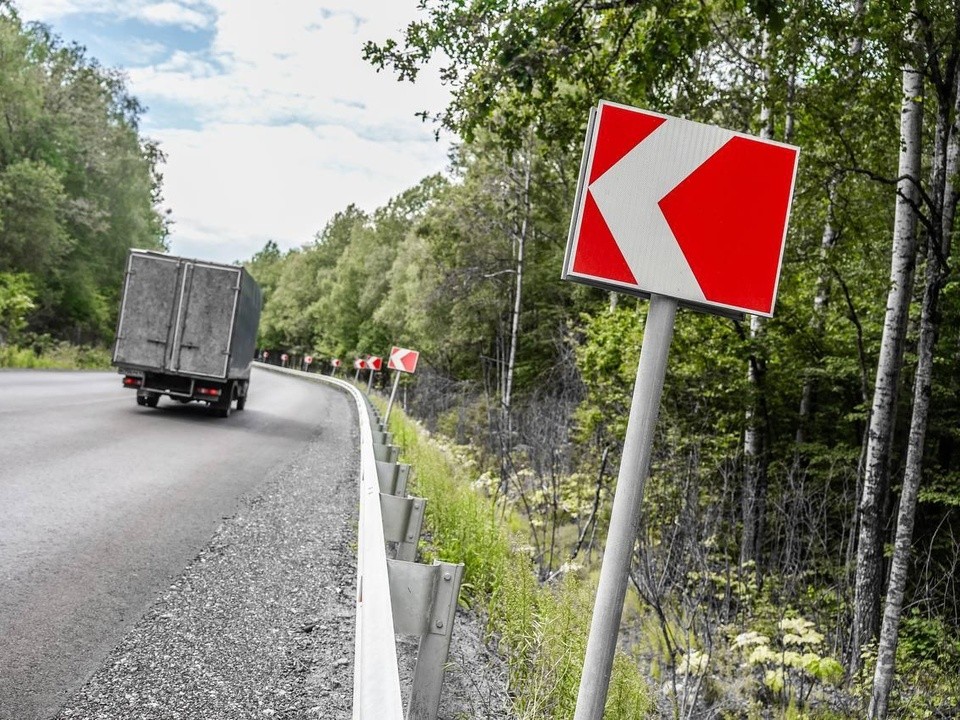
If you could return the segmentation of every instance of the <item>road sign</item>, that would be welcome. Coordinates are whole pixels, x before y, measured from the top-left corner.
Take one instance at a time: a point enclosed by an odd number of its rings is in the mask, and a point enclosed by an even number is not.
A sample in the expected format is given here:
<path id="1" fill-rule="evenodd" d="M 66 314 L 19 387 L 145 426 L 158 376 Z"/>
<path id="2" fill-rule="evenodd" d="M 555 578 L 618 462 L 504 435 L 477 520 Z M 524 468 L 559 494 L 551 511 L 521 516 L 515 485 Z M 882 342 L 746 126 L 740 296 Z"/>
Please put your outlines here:
<path id="1" fill-rule="evenodd" d="M 591 113 L 562 278 L 650 297 L 641 352 L 585 654 L 574 720 L 601 720 L 605 706 L 636 538 L 677 306 L 682 303 L 715 313 L 772 315 L 781 264 L 799 152 L 797 148 L 706 125 L 601 101 L 598 109 Z"/>
<path id="2" fill-rule="evenodd" d="M 366 363 L 364 359 L 357 358 L 354 362 L 354 368 L 359 370 L 367 368 Z"/>
<path id="3" fill-rule="evenodd" d="M 393 346 L 391 349 L 387 368 L 400 371 L 396 373 L 392 390 L 385 415 L 385 422 L 389 422 L 389 418 L 396 394 L 400 378 L 400 373 L 414 373 L 418 362 L 419 355 L 418 351 Z"/>
<path id="4" fill-rule="evenodd" d="M 382 358 L 377 356 L 368 356 L 367 361 L 367 368 L 372 370 L 376 372 L 380 371 L 382 367 Z"/>
<path id="5" fill-rule="evenodd" d="M 313 361 L 313 357 L 311 356 L 305 356 L 304 360 L 305 364 L 310 365 Z"/>
<path id="6" fill-rule="evenodd" d="M 338 368 L 341 366 L 341 360 L 339 359 L 332 359 L 331 362 L 333 367 Z"/>
<path id="7" fill-rule="evenodd" d="M 402 372 L 413 373 L 415 372 L 419 356 L 418 351 L 393 346 L 390 352 L 388 363 L 388 368 Z"/>
<path id="8" fill-rule="evenodd" d="M 695 122 L 603 101 L 591 117 L 562 278 L 644 296 L 659 294 L 708 311 L 729 314 L 749 313 L 772 316 L 799 154 L 798 148 Z"/>

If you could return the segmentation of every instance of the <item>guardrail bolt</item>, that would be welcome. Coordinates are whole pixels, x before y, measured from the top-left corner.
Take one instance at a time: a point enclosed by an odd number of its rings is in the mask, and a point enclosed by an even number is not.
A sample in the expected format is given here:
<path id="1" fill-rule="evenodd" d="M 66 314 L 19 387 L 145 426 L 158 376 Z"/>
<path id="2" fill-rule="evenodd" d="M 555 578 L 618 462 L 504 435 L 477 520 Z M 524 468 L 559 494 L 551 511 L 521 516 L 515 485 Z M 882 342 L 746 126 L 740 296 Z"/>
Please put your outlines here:
<path id="1" fill-rule="evenodd" d="M 439 629 L 443 628 L 444 624 L 445 623 L 441 620 L 437 620 L 436 623 L 436 627 Z"/>
<path id="2" fill-rule="evenodd" d="M 452 575 L 449 573 L 445 573 L 443 577 L 444 581 L 448 581 L 448 582 L 452 580 Z"/>

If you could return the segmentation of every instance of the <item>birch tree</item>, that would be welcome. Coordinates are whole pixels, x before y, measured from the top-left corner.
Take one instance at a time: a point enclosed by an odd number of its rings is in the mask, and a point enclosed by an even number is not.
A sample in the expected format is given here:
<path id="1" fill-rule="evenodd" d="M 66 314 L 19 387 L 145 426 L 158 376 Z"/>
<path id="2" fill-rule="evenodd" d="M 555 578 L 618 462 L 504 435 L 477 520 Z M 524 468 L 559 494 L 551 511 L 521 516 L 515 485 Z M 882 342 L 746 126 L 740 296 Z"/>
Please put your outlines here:
<path id="1" fill-rule="evenodd" d="M 933 62 L 927 64 L 934 70 L 933 84 L 937 91 L 937 118 L 929 195 L 927 201 L 928 218 L 926 262 L 911 421 L 889 581 L 885 603 L 868 717 L 883 720 L 887 717 L 890 692 L 893 682 L 902 608 L 909 567 L 918 494 L 922 476 L 924 448 L 931 403 L 936 342 L 939 334 L 941 316 L 939 309 L 941 292 L 950 276 L 948 261 L 951 253 L 954 219 L 958 196 L 957 176 L 958 166 L 958 101 L 957 70 L 958 52 L 957 37 L 954 33 L 950 56 L 941 64 L 929 42 L 926 49 Z"/>
<path id="2" fill-rule="evenodd" d="M 855 581 L 853 631 L 850 662 L 851 671 L 859 670 L 861 649 L 877 634 L 883 563 L 882 551 L 882 505 L 888 489 L 890 455 L 907 323 L 916 259 L 917 210 L 920 193 L 921 138 L 924 92 L 923 74 L 908 60 L 902 70 L 902 97 L 900 127 L 900 145 L 889 287 L 868 432 L 865 473 L 859 508 L 860 520 Z M 915 2 L 910 12 L 908 44 L 915 44 L 918 32 Z"/>

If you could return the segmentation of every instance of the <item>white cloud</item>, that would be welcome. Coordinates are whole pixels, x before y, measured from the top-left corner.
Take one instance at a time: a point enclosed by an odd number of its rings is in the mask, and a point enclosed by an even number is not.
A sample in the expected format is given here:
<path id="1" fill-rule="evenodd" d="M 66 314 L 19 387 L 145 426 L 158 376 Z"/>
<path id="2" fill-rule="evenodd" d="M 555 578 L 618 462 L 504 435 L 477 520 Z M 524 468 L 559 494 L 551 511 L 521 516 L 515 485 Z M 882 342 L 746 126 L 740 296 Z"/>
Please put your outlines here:
<path id="1" fill-rule="evenodd" d="M 28 0 L 21 0 L 23 13 L 33 19 L 45 22 L 52 22 L 68 16 L 89 15 L 138 20 L 155 25 L 169 25 L 192 29 L 207 28 L 211 22 L 210 16 L 198 11 L 204 4 L 191 0 L 182 2 L 146 0 Z"/>
<path id="2" fill-rule="evenodd" d="M 157 4 L 153 4 L 142 7 L 136 17 L 152 24 L 161 25 L 173 25 L 193 29 L 206 28 L 209 24 L 208 18 L 203 14 L 183 5 L 172 2 L 162 2 Z"/>
<path id="3" fill-rule="evenodd" d="M 271 238 L 286 249 L 308 242 L 333 214 L 352 202 L 371 211 L 427 175 L 444 169 L 448 143 L 435 143 L 432 126 L 421 123 L 415 112 L 441 109 L 449 99 L 435 74 L 424 73 L 416 85 L 397 82 L 391 73 L 379 73 L 362 59 L 362 43 L 394 36 L 416 15 L 417 0 L 282 0 L 273 4 L 258 0 L 187 0 L 159 2 L 131 0 L 34 0 L 51 16 L 73 12 L 113 11 L 148 21 L 190 27 L 204 19 L 213 41 L 202 50 L 176 49 L 162 61 L 128 68 L 131 92 L 147 105 L 163 106 L 165 122 L 179 109 L 181 120 L 166 128 L 144 117 L 144 130 L 160 142 L 168 158 L 163 191 L 174 218 L 172 251 L 222 261 L 248 257 Z"/>
<path id="4" fill-rule="evenodd" d="M 423 175 L 440 170 L 444 163 L 443 148 L 426 139 L 415 143 L 367 140 L 345 126 L 308 127 L 299 123 L 280 126 L 216 124 L 197 131 L 179 130 L 162 133 L 160 139 L 170 158 L 165 173 L 167 197 L 176 224 L 174 252 L 224 261 L 249 257 L 271 238 L 286 248 L 307 243 L 334 213 L 354 202 L 371 210 L 386 203 L 390 197 L 419 181 Z"/>

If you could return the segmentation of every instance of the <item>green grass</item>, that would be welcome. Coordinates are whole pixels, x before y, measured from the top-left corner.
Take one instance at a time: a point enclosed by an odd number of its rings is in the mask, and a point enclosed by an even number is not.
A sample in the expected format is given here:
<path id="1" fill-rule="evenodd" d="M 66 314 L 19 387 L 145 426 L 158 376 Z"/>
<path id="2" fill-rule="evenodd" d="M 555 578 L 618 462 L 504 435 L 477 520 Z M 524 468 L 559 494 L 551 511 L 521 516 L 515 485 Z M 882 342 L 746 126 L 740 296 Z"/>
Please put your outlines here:
<path id="1" fill-rule="evenodd" d="M 0 345 L 0 368 L 43 369 L 62 369 L 66 370 L 89 369 L 109 370 L 111 366 L 109 349 L 73 345 L 63 342 L 46 346 L 39 354 L 34 349 L 10 345 Z"/>
<path id="2" fill-rule="evenodd" d="M 473 487 L 470 463 L 422 432 L 402 413 L 394 409 L 389 428 L 401 452 L 401 459 L 412 466 L 412 491 L 428 499 L 425 526 L 427 540 L 421 547 L 424 558 L 465 563 L 465 577 L 461 597 L 465 602 L 483 609 L 488 619 L 488 628 L 510 668 L 510 689 L 517 717 L 525 719 L 573 717 L 596 586 L 592 581 L 575 574 L 568 574 L 560 582 L 542 585 L 537 581 L 530 558 L 523 549 L 520 521 L 496 507 L 489 497 Z M 624 654 L 617 654 L 604 717 L 608 720 L 635 720 L 653 713 L 648 686 L 637 665 Z"/>

